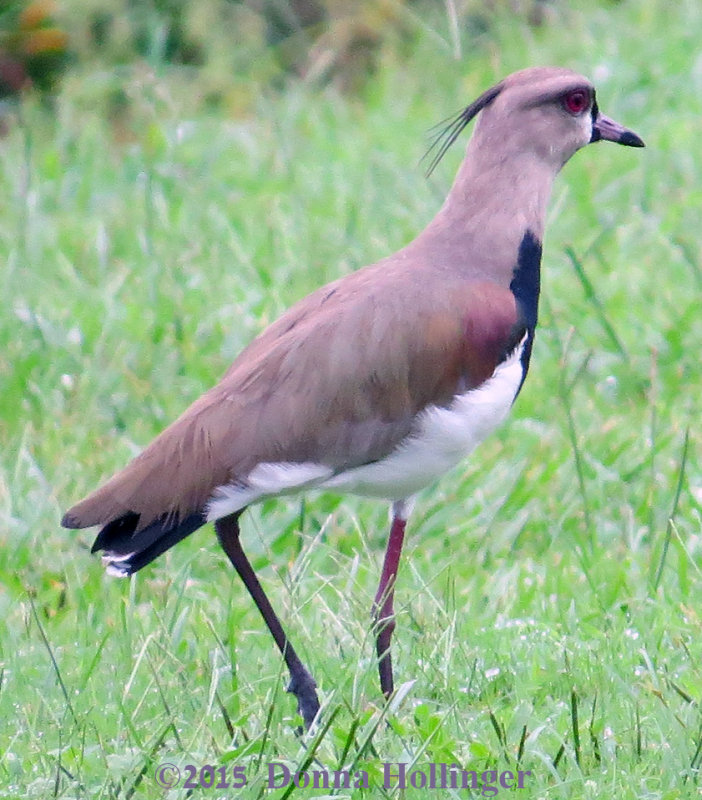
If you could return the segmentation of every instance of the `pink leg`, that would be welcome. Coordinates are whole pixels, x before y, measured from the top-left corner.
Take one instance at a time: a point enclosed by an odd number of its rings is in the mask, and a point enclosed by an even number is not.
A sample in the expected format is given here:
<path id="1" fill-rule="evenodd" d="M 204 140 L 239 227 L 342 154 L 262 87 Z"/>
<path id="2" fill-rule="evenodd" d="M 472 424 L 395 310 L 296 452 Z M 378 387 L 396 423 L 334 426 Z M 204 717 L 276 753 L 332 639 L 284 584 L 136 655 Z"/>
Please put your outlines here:
<path id="1" fill-rule="evenodd" d="M 406 523 L 410 508 L 408 501 L 400 501 L 393 504 L 391 530 L 385 554 L 378 590 L 374 601 L 372 613 L 376 632 L 376 647 L 381 690 L 387 699 L 392 694 L 394 687 L 390 646 L 392 635 L 396 625 L 394 615 L 394 589 L 404 538 Z"/>

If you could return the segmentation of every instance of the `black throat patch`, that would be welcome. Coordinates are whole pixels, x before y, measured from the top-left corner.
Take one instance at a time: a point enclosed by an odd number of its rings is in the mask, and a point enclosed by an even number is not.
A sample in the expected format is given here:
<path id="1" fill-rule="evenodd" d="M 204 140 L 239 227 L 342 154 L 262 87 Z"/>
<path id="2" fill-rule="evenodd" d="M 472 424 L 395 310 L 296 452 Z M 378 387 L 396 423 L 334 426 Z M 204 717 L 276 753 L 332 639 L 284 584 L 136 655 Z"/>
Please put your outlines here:
<path id="1" fill-rule="evenodd" d="M 538 317 L 538 304 L 540 288 L 540 267 L 542 251 L 542 245 L 540 241 L 531 231 L 527 230 L 519 246 L 517 262 L 514 270 L 510 288 L 515 298 L 520 317 L 520 322 L 526 330 L 527 336 L 521 356 L 521 361 L 523 373 L 520 388 L 527 374 Z"/>
<path id="2" fill-rule="evenodd" d="M 601 140 L 601 134 L 596 125 L 597 119 L 599 115 L 599 111 L 596 99 L 593 98 L 591 114 L 592 130 L 591 138 L 589 143 L 593 143 Z"/>

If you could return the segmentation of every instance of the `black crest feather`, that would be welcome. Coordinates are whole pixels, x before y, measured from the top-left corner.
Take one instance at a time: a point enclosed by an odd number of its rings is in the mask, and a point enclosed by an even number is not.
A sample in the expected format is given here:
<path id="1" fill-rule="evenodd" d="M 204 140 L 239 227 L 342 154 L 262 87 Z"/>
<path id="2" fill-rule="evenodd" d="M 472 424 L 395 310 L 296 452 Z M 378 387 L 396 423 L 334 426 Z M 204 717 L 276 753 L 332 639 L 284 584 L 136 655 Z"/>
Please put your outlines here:
<path id="1" fill-rule="evenodd" d="M 495 99 L 503 89 L 503 83 L 501 82 L 487 90 L 479 97 L 456 115 L 448 118 L 439 123 L 431 130 L 435 132 L 431 144 L 422 159 L 423 161 L 432 156 L 425 175 L 429 177 L 444 155 L 465 128 L 475 116 Z"/>

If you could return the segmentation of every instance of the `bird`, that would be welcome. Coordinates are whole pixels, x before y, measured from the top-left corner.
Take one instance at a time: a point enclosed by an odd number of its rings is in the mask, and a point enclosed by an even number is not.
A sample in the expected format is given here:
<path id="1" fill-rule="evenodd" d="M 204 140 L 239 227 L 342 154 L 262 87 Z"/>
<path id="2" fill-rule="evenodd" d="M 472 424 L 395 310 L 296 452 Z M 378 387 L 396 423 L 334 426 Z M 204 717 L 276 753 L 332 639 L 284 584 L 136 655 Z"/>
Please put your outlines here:
<path id="1" fill-rule="evenodd" d="M 427 227 L 398 252 L 335 280 L 300 300 L 245 347 L 218 383 L 196 400 L 123 469 L 65 513 L 61 524 L 69 530 L 100 526 L 91 552 L 101 552 L 108 574 L 129 577 L 206 523 L 213 522 L 218 541 L 256 604 L 290 672 L 289 686 L 307 730 L 321 711 L 316 682 L 290 642 L 243 549 L 238 521 L 245 508 L 264 499 L 318 489 L 382 499 L 390 503 L 391 525 L 372 614 L 380 687 L 386 699 L 395 692 L 390 642 L 395 628 L 394 593 L 406 526 L 417 493 L 457 465 L 506 418 L 527 376 L 537 323 L 542 247 L 548 199 L 557 173 L 578 150 L 599 140 L 643 148 L 642 138 L 600 112 L 593 84 L 584 76 L 563 67 L 530 67 L 506 76 L 442 125 L 430 149 L 430 172 L 470 122 L 478 117 L 463 159 L 445 201 Z"/>

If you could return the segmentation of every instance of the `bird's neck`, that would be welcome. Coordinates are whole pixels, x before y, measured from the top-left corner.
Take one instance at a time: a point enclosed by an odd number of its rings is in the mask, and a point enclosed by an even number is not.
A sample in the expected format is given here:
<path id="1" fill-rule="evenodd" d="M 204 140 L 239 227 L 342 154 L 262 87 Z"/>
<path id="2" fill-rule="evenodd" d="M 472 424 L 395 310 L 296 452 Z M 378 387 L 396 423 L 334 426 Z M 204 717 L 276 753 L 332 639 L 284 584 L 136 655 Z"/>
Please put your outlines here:
<path id="1" fill-rule="evenodd" d="M 469 145 L 467 153 L 444 205 L 432 221 L 409 247 L 430 258 L 434 267 L 443 268 L 477 279 L 484 278 L 509 287 L 518 264 L 522 242 L 527 238 L 541 244 L 547 207 L 555 171 L 537 159 L 508 153 L 499 147 L 474 146 L 475 137 Z"/>

